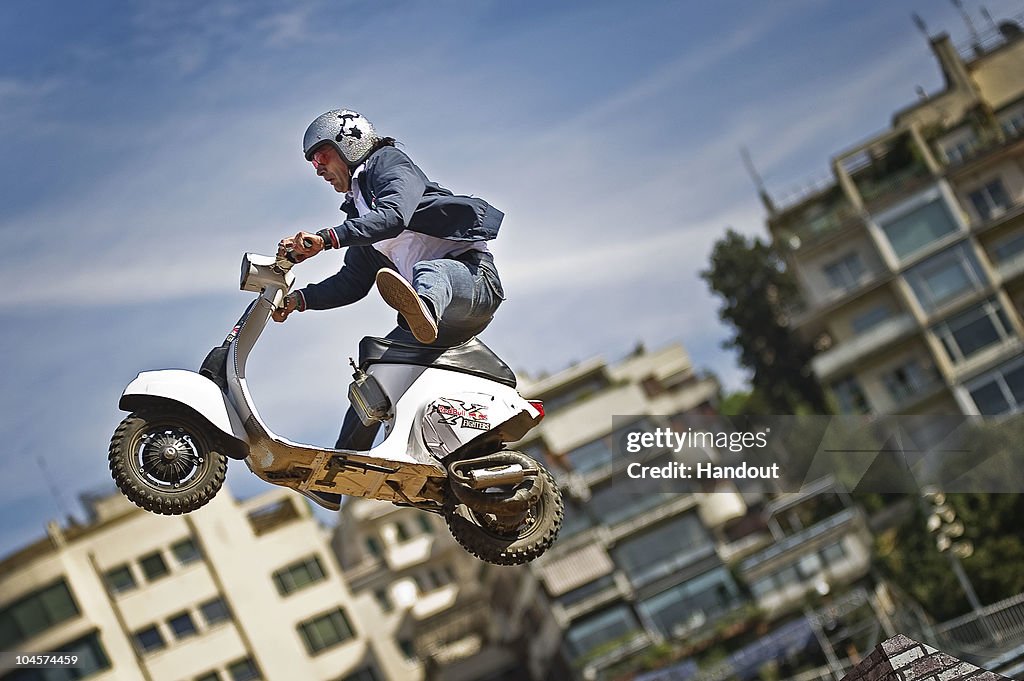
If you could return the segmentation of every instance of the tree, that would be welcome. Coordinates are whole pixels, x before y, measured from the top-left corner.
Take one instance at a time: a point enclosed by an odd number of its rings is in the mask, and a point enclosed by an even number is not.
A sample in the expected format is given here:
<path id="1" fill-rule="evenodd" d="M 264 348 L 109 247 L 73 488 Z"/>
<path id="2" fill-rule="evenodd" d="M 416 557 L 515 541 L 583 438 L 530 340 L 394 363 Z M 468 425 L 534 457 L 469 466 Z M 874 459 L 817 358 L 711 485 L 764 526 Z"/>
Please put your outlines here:
<path id="1" fill-rule="evenodd" d="M 830 413 L 828 405 L 820 385 L 810 369 L 810 362 L 813 352 L 809 345 L 797 337 L 789 326 L 785 307 L 798 299 L 797 286 L 776 251 L 758 238 L 750 239 L 729 228 L 724 237 L 715 243 L 709 268 L 700 275 L 723 301 L 718 316 L 735 330 L 733 337 L 724 347 L 739 349 L 740 363 L 752 371 L 752 395 L 740 405 L 746 413 L 757 413 L 766 408 L 770 413 L 787 414 L 809 410 L 813 413 Z"/>

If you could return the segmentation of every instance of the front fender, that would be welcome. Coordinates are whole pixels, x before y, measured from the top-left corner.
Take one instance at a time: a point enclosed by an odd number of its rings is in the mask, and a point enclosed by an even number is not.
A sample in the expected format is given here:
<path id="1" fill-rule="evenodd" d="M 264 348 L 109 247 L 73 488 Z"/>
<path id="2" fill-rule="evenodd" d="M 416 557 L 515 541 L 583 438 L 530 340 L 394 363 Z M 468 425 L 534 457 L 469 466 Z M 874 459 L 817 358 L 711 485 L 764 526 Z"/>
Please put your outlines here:
<path id="1" fill-rule="evenodd" d="M 225 445 L 232 451 L 224 452 L 233 458 L 246 458 L 248 451 L 248 440 L 244 427 L 235 410 L 215 383 L 195 372 L 178 369 L 141 372 L 125 389 L 119 401 L 119 408 L 126 411 L 137 411 L 169 401 L 185 406 L 225 435 Z"/>

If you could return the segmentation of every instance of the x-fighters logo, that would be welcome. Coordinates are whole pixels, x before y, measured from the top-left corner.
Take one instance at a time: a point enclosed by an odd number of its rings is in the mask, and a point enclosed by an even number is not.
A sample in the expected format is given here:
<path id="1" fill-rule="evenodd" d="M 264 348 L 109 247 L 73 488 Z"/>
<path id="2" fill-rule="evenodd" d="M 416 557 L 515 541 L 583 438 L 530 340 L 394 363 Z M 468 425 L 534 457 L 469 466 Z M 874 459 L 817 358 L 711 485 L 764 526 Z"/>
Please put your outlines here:
<path id="1" fill-rule="evenodd" d="M 448 398 L 442 398 L 441 403 L 435 405 L 435 411 L 440 417 L 440 423 L 452 426 L 458 426 L 483 430 L 489 430 L 490 426 L 485 405 Z"/>

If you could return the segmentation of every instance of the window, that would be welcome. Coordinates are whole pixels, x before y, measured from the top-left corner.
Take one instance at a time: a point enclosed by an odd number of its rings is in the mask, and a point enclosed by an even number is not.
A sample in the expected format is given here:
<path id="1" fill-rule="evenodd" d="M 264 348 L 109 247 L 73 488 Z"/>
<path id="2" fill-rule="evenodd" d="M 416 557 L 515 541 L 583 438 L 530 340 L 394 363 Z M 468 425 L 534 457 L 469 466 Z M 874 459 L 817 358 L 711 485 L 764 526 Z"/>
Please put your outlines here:
<path id="1" fill-rule="evenodd" d="M 306 646 L 308 652 L 312 655 L 341 643 L 353 637 L 354 633 L 347 617 L 342 609 L 339 608 L 325 614 L 298 624 L 298 630 Z"/>
<path id="2" fill-rule="evenodd" d="M 312 556 L 299 562 L 288 566 L 274 573 L 273 578 L 279 594 L 286 595 L 325 579 L 326 575 L 317 556 Z"/>
<path id="3" fill-rule="evenodd" d="M 119 593 L 135 589 L 137 586 L 133 573 L 128 565 L 123 565 L 107 571 L 105 574 L 105 581 L 111 593 Z"/>
<path id="4" fill-rule="evenodd" d="M 845 560 L 846 554 L 845 550 L 840 542 L 837 542 L 826 546 L 822 552 L 822 556 L 826 564 L 831 567 L 841 563 Z"/>
<path id="5" fill-rule="evenodd" d="M 0 611 L 0 650 L 17 650 L 16 646 L 27 639 L 77 615 L 79 611 L 64 579 L 34 592 L 16 601 L 4 609 Z"/>
<path id="6" fill-rule="evenodd" d="M 424 513 L 422 513 L 417 516 L 417 521 L 420 528 L 425 534 L 432 535 L 434 532 L 434 528 L 428 515 Z"/>
<path id="7" fill-rule="evenodd" d="M 382 554 L 380 543 L 375 537 L 369 536 L 364 538 L 364 543 L 367 553 L 374 558 L 379 558 Z"/>
<path id="8" fill-rule="evenodd" d="M 164 638 L 156 626 L 151 626 L 144 629 L 137 631 L 133 634 L 133 639 L 137 649 L 141 652 L 150 652 L 164 648 L 166 645 Z"/>
<path id="9" fill-rule="evenodd" d="M 835 396 L 840 413 L 847 414 L 866 414 L 871 412 L 870 406 L 857 380 L 853 376 L 839 381 L 832 385 L 832 391 Z"/>
<path id="10" fill-rule="evenodd" d="M 676 571 L 682 567 L 702 557 L 713 553 L 713 545 L 705 528 L 695 514 L 689 513 L 671 519 L 632 537 L 622 542 L 611 551 L 615 563 L 621 567 L 636 587 Z"/>
<path id="11" fill-rule="evenodd" d="M 590 512 L 604 524 L 613 525 L 626 521 L 664 504 L 677 497 L 675 493 L 639 493 L 636 488 L 622 484 L 618 481 L 612 480 L 595 486 L 591 491 L 591 498 L 587 505 Z M 680 492 L 690 491 L 689 480 L 673 480 L 672 483 L 679 483 L 678 487 L 672 486 Z M 675 460 L 665 456 L 651 462 L 650 465 L 663 465 Z"/>
<path id="12" fill-rule="evenodd" d="M 168 624 L 176 638 L 181 639 L 194 635 L 198 632 L 190 614 L 186 611 L 178 614 L 168 619 Z"/>
<path id="13" fill-rule="evenodd" d="M 993 252 L 997 261 L 1001 263 L 1011 259 L 1024 251 L 1024 232 L 1019 232 L 1007 236 L 998 240 L 993 243 Z"/>
<path id="14" fill-rule="evenodd" d="M 823 270 L 832 288 L 842 291 L 848 291 L 857 287 L 866 271 L 858 253 L 852 252 L 824 266 Z"/>
<path id="15" fill-rule="evenodd" d="M 903 259 L 938 239 L 958 230 L 958 226 L 940 197 L 881 226 L 897 256 Z"/>
<path id="16" fill-rule="evenodd" d="M 978 189 L 969 193 L 968 197 L 979 217 L 984 221 L 993 219 L 1004 213 L 1010 207 L 1011 203 L 1002 180 L 997 178 Z"/>
<path id="17" fill-rule="evenodd" d="M 376 671 L 373 667 L 366 667 L 364 668 L 341 678 L 337 681 L 380 681 L 380 678 Z"/>
<path id="18" fill-rule="evenodd" d="M 629 432 L 638 431 L 653 431 L 654 425 L 643 418 L 629 425 L 622 427 L 603 437 L 576 448 L 566 453 L 565 457 L 569 463 L 572 470 L 577 473 L 586 474 L 612 465 L 616 451 L 621 452 L 625 451 L 623 440 Z"/>
<path id="19" fill-rule="evenodd" d="M 885 373 L 881 379 L 895 402 L 900 402 L 925 389 L 937 380 L 937 373 L 935 367 L 929 362 L 926 370 L 918 359 L 912 359 Z"/>
<path id="20" fill-rule="evenodd" d="M 688 581 L 670 588 L 639 603 L 638 609 L 653 621 L 664 636 L 674 636 L 677 630 L 701 625 L 706 621 L 726 611 L 739 600 L 739 590 L 726 568 L 718 568 Z"/>
<path id="21" fill-rule="evenodd" d="M 386 588 L 375 589 L 373 595 L 382 611 L 386 613 L 392 611 L 393 605 Z"/>
<path id="22" fill-rule="evenodd" d="M 179 564 L 184 565 L 201 559 L 202 557 L 198 547 L 191 538 L 187 538 L 172 545 L 171 550 Z"/>
<path id="23" fill-rule="evenodd" d="M 980 413 L 984 415 L 996 415 L 1019 411 L 1024 407 L 1024 364 L 1019 361 L 1014 361 L 982 376 L 968 386 L 968 390 Z"/>
<path id="24" fill-rule="evenodd" d="M 258 680 L 263 678 L 258 669 L 254 661 L 250 658 L 245 658 L 229 665 L 227 670 L 232 681 L 249 681 Z"/>
<path id="25" fill-rule="evenodd" d="M 565 500 L 564 504 L 563 519 L 561 528 L 559 532 L 559 536 L 563 541 L 570 537 L 585 531 L 593 526 L 593 522 L 587 511 L 570 500 Z"/>
<path id="26" fill-rule="evenodd" d="M 642 631 L 634 615 L 627 605 L 618 605 L 575 622 L 566 635 L 566 641 L 569 649 L 574 657 L 581 657 L 596 649 L 616 641 L 621 641 L 633 634 Z"/>
<path id="27" fill-rule="evenodd" d="M 65 654 L 77 656 L 78 660 L 74 667 L 59 669 L 24 669 L 19 673 L 8 674 L 1 677 L 6 681 L 71 681 L 75 679 L 83 679 L 110 669 L 110 662 L 100 641 L 98 633 L 95 631 L 73 641 L 60 644 L 53 648 Z"/>
<path id="28" fill-rule="evenodd" d="M 801 557 L 797 562 L 797 569 L 802 578 L 806 579 L 810 579 L 816 576 L 823 568 L 823 564 L 820 556 L 816 553 L 812 553 Z"/>
<path id="29" fill-rule="evenodd" d="M 414 645 L 411 639 L 403 638 L 397 640 L 397 644 L 406 661 L 415 661 L 417 658 Z"/>
<path id="30" fill-rule="evenodd" d="M 558 603 L 567 608 L 605 590 L 615 586 L 615 578 L 613 574 L 608 574 L 584 585 L 571 590 L 557 598 Z"/>
<path id="31" fill-rule="evenodd" d="M 153 581 L 168 574 L 169 570 L 160 552 L 156 552 L 140 559 L 140 565 L 145 576 L 148 581 Z"/>
<path id="32" fill-rule="evenodd" d="M 958 135 L 957 138 L 943 145 L 943 151 L 949 163 L 954 164 L 962 163 L 965 159 L 969 157 L 977 143 L 977 139 L 973 132 L 963 135 Z"/>
<path id="33" fill-rule="evenodd" d="M 968 244 L 960 244 L 925 261 L 907 271 L 906 277 L 922 306 L 928 312 L 932 312 L 963 294 L 984 289 L 986 282 L 975 257 Z"/>
<path id="34" fill-rule="evenodd" d="M 1011 336 L 1013 331 L 1000 306 L 995 300 L 990 299 L 982 304 L 962 312 L 935 326 L 934 330 L 940 339 L 952 362 L 961 362 L 983 349 L 999 342 Z"/>
<path id="35" fill-rule="evenodd" d="M 397 522 L 393 524 L 395 532 L 395 537 L 398 542 L 404 542 L 408 540 L 410 535 L 409 534 L 403 523 Z"/>
<path id="36" fill-rule="evenodd" d="M 855 334 L 861 334 L 883 322 L 890 317 L 891 313 L 890 306 L 886 303 L 882 303 L 852 317 L 851 322 L 851 327 Z"/>
<path id="37" fill-rule="evenodd" d="M 224 600 L 220 598 L 215 598 L 201 605 L 200 610 L 207 624 L 212 625 L 230 619 L 231 615 L 228 607 Z"/>
<path id="38" fill-rule="evenodd" d="M 1012 114 L 1002 121 L 1001 126 L 1007 136 L 1013 137 L 1024 134 L 1024 108 Z"/>

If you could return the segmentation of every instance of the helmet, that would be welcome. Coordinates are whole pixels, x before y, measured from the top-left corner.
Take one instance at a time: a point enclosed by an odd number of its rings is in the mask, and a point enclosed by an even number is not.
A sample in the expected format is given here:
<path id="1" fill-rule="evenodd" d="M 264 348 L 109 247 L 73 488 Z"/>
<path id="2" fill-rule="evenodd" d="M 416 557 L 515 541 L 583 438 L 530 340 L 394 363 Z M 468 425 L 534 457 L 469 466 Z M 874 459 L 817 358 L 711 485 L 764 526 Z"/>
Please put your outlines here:
<path id="1" fill-rule="evenodd" d="M 376 146 L 380 139 L 371 123 L 359 113 L 345 109 L 339 109 L 326 112 L 317 117 L 306 130 L 303 141 L 303 151 L 307 160 L 311 160 L 314 151 L 324 144 L 331 144 L 339 153 L 341 157 L 351 168 L 361 164 Z"/>

